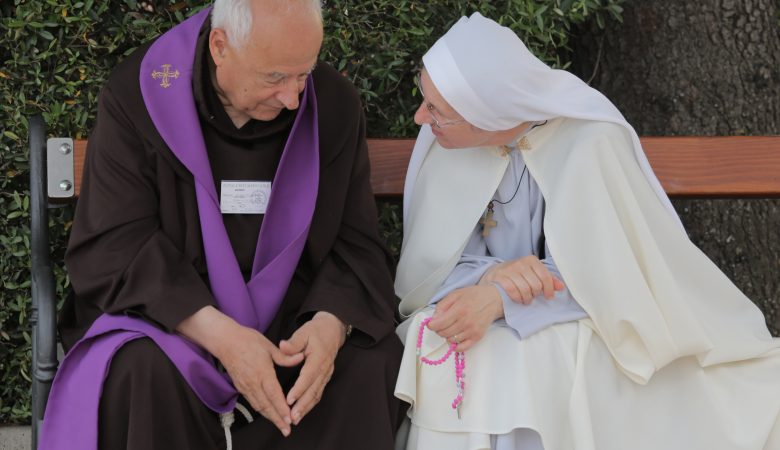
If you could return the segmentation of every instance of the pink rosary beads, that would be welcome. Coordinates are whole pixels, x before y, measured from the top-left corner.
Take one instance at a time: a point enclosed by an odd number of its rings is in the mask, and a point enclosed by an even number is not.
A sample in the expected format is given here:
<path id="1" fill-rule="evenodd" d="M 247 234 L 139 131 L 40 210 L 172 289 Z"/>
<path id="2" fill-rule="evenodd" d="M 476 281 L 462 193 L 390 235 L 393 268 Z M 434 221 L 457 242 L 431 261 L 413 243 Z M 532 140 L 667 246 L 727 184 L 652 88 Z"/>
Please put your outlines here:
<path id="1" fill-rule="evenodd" d="M 456 352 L 457 343 L 451 343 L 446 353 L 440 358 L 435 361 L 421 355 L 421 351 L 423 335 L 425 328 L 432 319 L 432 317 L 428 317 L 421 322 L 418 332 L 416 349 L 416 353 L 420 362 L 434 366 L 439 365 L 446 361 L 454 351 L 455 375 L 456 385 L 458 393 L 452 403 L 452 408 L 456 410 L 460 420 L 461 416 L 461 406 L 463 402 L 463 398 L 465 389 L 465 376 L 464 372 L 465 368 L 465 354 L 462 352 Z"/>

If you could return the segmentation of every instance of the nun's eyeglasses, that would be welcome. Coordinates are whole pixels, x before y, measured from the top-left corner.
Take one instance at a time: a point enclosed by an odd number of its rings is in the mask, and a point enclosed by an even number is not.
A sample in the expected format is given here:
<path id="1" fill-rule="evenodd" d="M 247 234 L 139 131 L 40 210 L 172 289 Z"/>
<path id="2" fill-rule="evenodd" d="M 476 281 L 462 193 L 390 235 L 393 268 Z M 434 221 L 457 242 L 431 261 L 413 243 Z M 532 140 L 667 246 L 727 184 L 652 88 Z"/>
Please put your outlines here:
<path id="1" fill-rule="evenodd" d="M 453 125 L 462 123 L 467 121 L 465 119 L 461 119 L 443 122 L 439 120 L 437 116 L 436 109 L 433 105 L 426 100 L 425 95 L 422 88 L 420 74 L 418 73 L 414 79 L 415 84 L 419 93 L 423 100 L 426 109 L 431 117 L 434 127 L 441 129 Z"/>

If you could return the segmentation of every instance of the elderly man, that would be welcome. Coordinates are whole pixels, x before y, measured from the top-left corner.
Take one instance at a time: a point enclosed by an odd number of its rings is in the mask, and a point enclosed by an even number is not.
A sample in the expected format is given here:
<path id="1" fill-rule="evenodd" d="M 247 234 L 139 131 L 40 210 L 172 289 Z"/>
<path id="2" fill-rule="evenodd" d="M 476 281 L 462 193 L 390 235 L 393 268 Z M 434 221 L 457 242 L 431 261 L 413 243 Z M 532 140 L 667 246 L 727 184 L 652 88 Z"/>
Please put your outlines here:
<path id="1" fill-rule="evenodd" d="M 116 449 L 319 448 L 325 449 L 390 448 L 402 406 L 391 395 L 403 347 L 393 331 L 395 302 L 387 255 L 378 237 L 375 206 L 370 188 L 364 119 L 356 90 L 333 69 L 316 61 L 323 38 L 321 10 L 317 0 L 216 0 L 213 9 L 201 12 L 135 52 L 116 69 L 100 96 L 97 125 L 90 138 L 83 187 L 66 259 L 75 294 L 65 305 L 61 326 L 62 338 L 68 351 L 53 388 L 41 436 L 42 448 Z"/>

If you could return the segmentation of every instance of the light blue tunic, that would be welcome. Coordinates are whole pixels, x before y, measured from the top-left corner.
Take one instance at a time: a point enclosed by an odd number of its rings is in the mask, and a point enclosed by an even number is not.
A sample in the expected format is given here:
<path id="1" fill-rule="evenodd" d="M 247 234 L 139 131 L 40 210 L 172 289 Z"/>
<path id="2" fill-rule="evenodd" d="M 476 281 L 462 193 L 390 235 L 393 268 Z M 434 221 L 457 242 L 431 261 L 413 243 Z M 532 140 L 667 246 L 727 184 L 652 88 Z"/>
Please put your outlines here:
<path id="1" fill-rule="evenodd" d="M 553 275 L 566 282 L 559 272 L 545 243 L 543 234 L 544 200 L 536 183 L 525 168 L 521 150 L 514 149 L 510 154 L 510 163 L 493 199 L 507 204 L 500 204 L 494 200 L 494 218 L 498 225 L 491 229 L 487 237 L 482 237 L 482 225 L 476 224 L 459 262 L 430 301 L 433 305 L 455 289 L 475 285 L 489 268 L 502 262 L 530 255 L 536 255 Z M 497 285 L 502 298 L 506 323 L 523 338 L 554 324 L 577 320 L 588 316 L 572 296 L 567 288 L 556 293 L 554 298 L 549 300 L 540 295 L 528 306 L 512 301 L 503 289 Z"/>

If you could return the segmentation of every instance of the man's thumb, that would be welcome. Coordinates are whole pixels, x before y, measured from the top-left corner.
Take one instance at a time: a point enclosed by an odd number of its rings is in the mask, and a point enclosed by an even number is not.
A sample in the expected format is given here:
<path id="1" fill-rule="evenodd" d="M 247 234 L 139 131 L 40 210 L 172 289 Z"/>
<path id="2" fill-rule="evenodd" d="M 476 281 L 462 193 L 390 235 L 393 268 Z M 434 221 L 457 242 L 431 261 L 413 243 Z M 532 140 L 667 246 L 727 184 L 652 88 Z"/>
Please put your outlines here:
<path id="1" fill-rule="evenodd" d="M 280 344 L 279 349 L 274 349 L 271 353 L 271 357 L 276 365 L 287 367 L 292 367 L 298 365 L 303 361 L 304 357 L 303 353 L 301 352 L 290 351 L 291 344 L 287 341 L 281 341 Z"/>
<path id="2" fill-rule="evenodd" d="M 279 347 L 282 352 L 289 355 L 300 353 L 305 349 L 306 344 L 306 340 L 301 336 L 297 334 L 293 334 L 293 336 L 289 339 L 280 341 Z"/>

